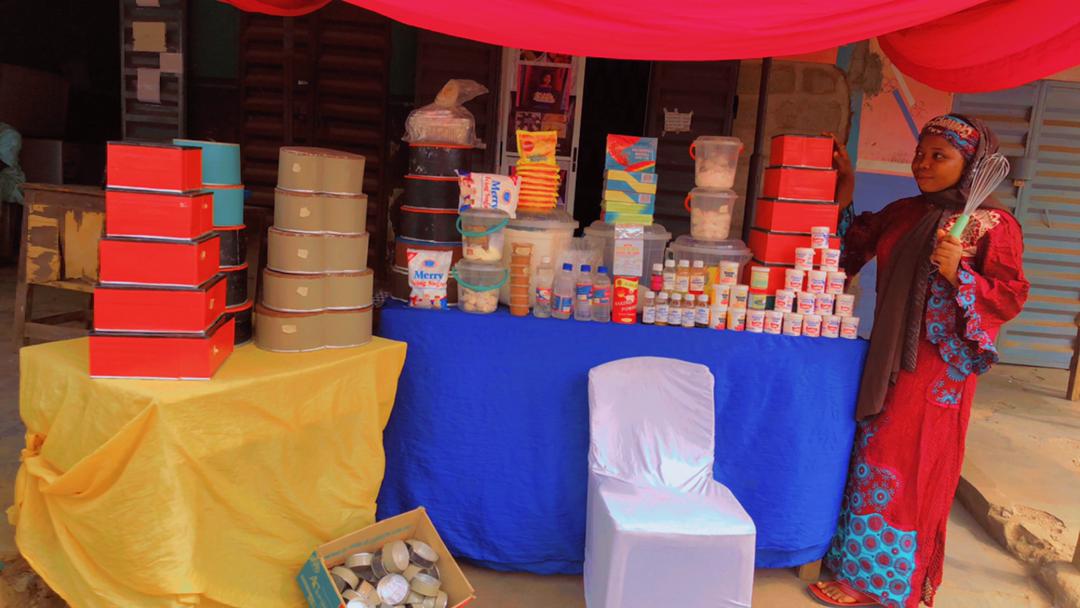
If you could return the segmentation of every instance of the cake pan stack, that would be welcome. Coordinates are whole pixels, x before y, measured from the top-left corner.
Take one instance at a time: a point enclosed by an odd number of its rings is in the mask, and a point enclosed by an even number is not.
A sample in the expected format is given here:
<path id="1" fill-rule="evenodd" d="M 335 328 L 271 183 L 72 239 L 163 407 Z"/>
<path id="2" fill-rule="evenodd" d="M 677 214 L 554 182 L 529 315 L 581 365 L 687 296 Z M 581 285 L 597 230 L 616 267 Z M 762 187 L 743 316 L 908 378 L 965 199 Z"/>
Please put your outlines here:
<path id="1" fill-rule="evenodd" d="M 321 148 L 285 147 L 279 153 L 278 187 L 275 192 L 274 226 L 269 229 L 267 267 L 264 271 L 262 299 L 256 309 L 256 345 L 262 349 L 281 352 L 295 352 L 358 346 L 371 340 L 373 273 L 367 266 L 369 236 L 366 231 L 367 197 L 362 193 L 365 159 L 360 155 Z"/>
<path id="2" fill-rule="evenodd" d="M 209 379 L 234 349 L 234 323 L 226 314 L 226 276 L 220 272 L 220 239 L 213 231 L 213 195 L 202 189 L 201 150 L 195 147 L 124 142 L 108 143 L 106 209 L 106 234 L 99 246 L 100 282 L 95 292 L 94 330 L 90 337 L 90 375 L 96 377 L 175 379 Z"/>
<path id="3" fill-rule="evenodd" d="M 391 276 L 391 294 L 394 299 L 408 303 L 410 294 L 408 274 L 408 250 L 452 251 L 452 264 L 456 264 L 462 257 L 461 235 L 456 227 L 460 194 L 458 173 L 469 171 L 472 146 L 435 143 L 409 143 L 409 172 L 405 177 L 404 201 L 399 222 L 395 229 L 395 244 L 394 261 Z M 457 281 L 450 279 L 447 294 L 449 303 L 457 303 Z"/>
<path id="4" fill-rule="evenodd" d="M 241 180 L 241 161 L 239 144 L 194 140 L 174 139 L 173 144 L 200 148 L 202 152 L 202 176 L 203 188 L 213 193 L 213 224 L 215 233 L 219 236 L 221 271 L 225 274 L 227 295 L 226 314 L 236 322 L 235 342 L 239 345 L 251 341 L 253 302 L 248 292 L 249 278 L 249 269 L 243 217 L 244 189 Z"/>

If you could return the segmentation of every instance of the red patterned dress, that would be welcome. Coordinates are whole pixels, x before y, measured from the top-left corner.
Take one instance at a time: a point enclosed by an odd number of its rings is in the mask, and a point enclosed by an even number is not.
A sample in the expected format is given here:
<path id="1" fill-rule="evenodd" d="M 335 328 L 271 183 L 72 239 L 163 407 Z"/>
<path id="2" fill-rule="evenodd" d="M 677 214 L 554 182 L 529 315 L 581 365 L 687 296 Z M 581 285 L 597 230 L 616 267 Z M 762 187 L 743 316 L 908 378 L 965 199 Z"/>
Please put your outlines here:
<path id="1" fill-rule="evenodd" d="M 859 423 L 846 495 L 836 537 L 825 562 L 837 579 L 874 598 L 888 608 L 916 608 L 921 601 L 931 606 L 942 577 L 946 525 L 960 475 L 967 427 L 978 376 L 999 359 L 993 343 L 1002 324 L 1018 315 L 1030 289 L 1022 270 L 1022 229 L 1007 211 L 979 209 L 961 238 L 964 250 L 956 288 L 939 275 L 931 279 L 915 372 L 902 371 L 886 397 L 882 412 Z M 876 255 L 881 286 L 890 279 L 883 273 L 900 238 L 911 231 L 929 207 L 920 197 L 894 202 L 879 213 L 859 215 L 845 236 L 843 266 L 850 277 Z M 943 229 L 951 228 L 956 216 L 947 217 Z"/>

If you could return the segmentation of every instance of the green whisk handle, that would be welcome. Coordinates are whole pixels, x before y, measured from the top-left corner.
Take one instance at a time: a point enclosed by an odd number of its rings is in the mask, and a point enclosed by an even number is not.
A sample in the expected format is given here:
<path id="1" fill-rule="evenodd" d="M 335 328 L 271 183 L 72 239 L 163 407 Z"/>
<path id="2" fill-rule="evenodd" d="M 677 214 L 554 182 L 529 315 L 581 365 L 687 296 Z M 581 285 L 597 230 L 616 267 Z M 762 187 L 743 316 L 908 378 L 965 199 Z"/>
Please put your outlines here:
<path id="1" fill-rule="evenodd" d="M 969 222 L 970 218 L 970 214 L 963 214 L 959 216 L 950 231 L 950 235 L 958 239 L 960 239 Z"/>

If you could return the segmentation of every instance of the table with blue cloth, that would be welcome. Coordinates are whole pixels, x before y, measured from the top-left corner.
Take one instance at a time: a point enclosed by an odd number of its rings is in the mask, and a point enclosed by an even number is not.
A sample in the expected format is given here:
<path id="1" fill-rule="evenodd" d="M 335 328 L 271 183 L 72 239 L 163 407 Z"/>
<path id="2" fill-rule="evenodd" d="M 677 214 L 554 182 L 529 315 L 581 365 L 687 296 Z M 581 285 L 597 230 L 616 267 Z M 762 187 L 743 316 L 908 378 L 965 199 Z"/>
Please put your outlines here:
<path id="1" fill-rule="evenodd" d="M 817 339 L 670 327 L 607 324 L 513 317 L 503 309 L 489 315 L 417 310 L 393 302 L 382 310 L 380 336 L 408 343 L 408 355 L 399 385 L 397 403 L 385 432 L 386 472 L 378 500 L 378 519 L 425 506 L 451 552 L 487 568 L 545 574 L 582 572 L 584 554 L 589 433 L 588 372 L 593 367 L 619 359 L 642 356 L 667 357 L 707 365 L 715 376 L 716 424 L 715 479 L 729 487 L 756 522 L 758 567 L 789 567 L 813 562 L 823 556 L 835 531 L 853 442 L 855 402 L 867 345 L 863 340 Z"/>

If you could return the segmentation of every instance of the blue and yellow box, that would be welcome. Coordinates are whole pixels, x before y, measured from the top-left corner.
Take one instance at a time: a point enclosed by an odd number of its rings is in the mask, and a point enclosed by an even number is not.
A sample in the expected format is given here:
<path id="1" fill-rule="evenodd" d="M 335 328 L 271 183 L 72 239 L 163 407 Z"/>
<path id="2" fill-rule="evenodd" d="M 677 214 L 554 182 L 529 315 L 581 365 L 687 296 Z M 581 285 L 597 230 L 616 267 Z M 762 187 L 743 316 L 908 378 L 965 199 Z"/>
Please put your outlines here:
<path id="1" fill-rule="evenodd" d="M 607 212 L 604 216 L 605 222 L 611 224 L 624 224 L 648 226 L 653 224 L 653 215 L 649 214 L 615 213 Z"/>
<path id="2" fill-rule="evenodd" d="M 636 193 L 656 194 L 658 185 L 658 177 L 657 173 L 641 172 L 634 172 L 619 170 L 606 170 L 604 190 L 619 190 Z"/>
<path id="3" fill-rule="evenodd" d="M 651 215 L 655 213 L 655 203 L 642 204 L 611 201 L 603 201 L 603 210 L 607 213 L 618 213 L 641 214 L 646 214 Z"/>
<path id="4" fill-rule="evenodd" d="M 627 192 L 618 190 L 609 190 L 605 189 L 602 196 L 602 200 L 606 201 L 622 203 L 630 203 L 642 205 L 654 204 L 656 199 L 656 194 Z"/>

